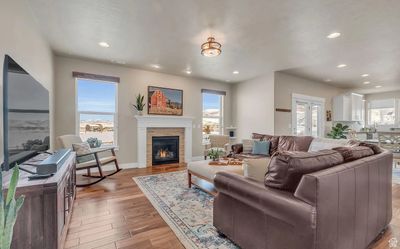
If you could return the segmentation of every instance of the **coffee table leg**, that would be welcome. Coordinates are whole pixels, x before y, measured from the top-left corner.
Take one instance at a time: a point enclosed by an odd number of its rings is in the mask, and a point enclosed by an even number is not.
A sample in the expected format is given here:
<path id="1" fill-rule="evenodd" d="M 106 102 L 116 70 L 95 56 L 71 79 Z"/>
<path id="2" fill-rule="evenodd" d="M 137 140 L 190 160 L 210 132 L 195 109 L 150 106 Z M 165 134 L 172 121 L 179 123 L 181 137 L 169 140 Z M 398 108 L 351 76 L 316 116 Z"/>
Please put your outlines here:
<path id="1" fill-rule="evenodd" d="M 191 180 L 192 176 L 190 172 L 188 170 L 188 188 L 191 188 L 192 182 Z"/>

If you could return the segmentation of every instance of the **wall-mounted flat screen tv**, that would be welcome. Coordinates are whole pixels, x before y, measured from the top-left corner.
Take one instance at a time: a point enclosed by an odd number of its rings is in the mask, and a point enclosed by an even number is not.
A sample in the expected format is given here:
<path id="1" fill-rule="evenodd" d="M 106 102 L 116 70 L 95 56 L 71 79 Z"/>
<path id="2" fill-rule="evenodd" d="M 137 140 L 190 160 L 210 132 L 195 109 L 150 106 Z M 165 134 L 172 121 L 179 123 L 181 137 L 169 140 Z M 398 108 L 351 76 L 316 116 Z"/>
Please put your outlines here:
<path id="1" fill-rule="evenodd" d="M 50 140 L 50 125 L 49 102 L 49 91 L 44 87 L 10 57 L 6 55 L 4 60 L 3 83 L 3 99 L 4 159 L 2 166 L 3 170 L 7 170 L 16 164 L 21 163 L 33 157 L 39 153 L 49 150 Z"/>

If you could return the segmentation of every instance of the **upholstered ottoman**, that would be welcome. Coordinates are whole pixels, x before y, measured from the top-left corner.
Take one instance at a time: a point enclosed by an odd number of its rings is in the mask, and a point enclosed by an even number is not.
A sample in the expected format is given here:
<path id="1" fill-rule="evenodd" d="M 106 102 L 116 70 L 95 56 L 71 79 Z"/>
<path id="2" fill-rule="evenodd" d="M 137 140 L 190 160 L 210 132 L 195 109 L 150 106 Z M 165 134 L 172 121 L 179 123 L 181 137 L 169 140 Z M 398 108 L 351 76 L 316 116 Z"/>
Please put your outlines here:
<path id="1" fill-rule="evenodd" d="M 222 166 L 209 165 L 210 160 L 204 160 L 200 161 L 189 162 L 187 166 L 188 178 L 188 187 L 191 188 L 192 184 L 195 185 L 203 190 L 212 194 L 216 193 L 212 190 L 213 186 L 214 178 L 217 172 L 226 171 L 232 172 L 238 174 L 243 175 L 243 169 L 242 165 L 238 165 Z M 205 185 L 200 183 L 199 181 L 193 181 L 192 176 L 193 175 L 209 183 Z"/>

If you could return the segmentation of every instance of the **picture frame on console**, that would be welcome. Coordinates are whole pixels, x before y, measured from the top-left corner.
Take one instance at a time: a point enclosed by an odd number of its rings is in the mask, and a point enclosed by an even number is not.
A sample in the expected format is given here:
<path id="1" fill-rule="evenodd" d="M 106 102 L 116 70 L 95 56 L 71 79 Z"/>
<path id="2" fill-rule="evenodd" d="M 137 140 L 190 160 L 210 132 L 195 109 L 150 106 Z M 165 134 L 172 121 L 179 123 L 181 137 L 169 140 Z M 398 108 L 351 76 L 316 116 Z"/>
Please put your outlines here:
<path id="1" fill-rule="evenodd" d="M 152 86 L 148 86 L 148 115 L 161 115 L 182 116 L 183 114 L 183 90 L 177 89 L 168 88 Z"/>

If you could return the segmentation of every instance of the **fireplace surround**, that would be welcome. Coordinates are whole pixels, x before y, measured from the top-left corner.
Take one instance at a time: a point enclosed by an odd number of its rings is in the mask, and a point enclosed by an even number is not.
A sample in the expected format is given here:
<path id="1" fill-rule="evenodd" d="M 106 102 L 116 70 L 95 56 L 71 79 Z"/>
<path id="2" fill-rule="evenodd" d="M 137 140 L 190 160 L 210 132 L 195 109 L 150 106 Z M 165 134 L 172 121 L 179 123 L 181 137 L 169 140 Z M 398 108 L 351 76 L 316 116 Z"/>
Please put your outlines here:
<path id="1" fill-rule="evenodd" d="M 189 163 L 192 159 L 192 135 L 193 117 L 187 116 L 172 116 L 150 115 L 144 115 L 140 116 L 136 115 L 137 123 L 137 147 L 138 167 L 152 167 L 151 148 L 152 136 L 179 136 L 180 138 L 179 142 L 180 152 L 179 150 L 180 158 L 179 163 Z"/>

